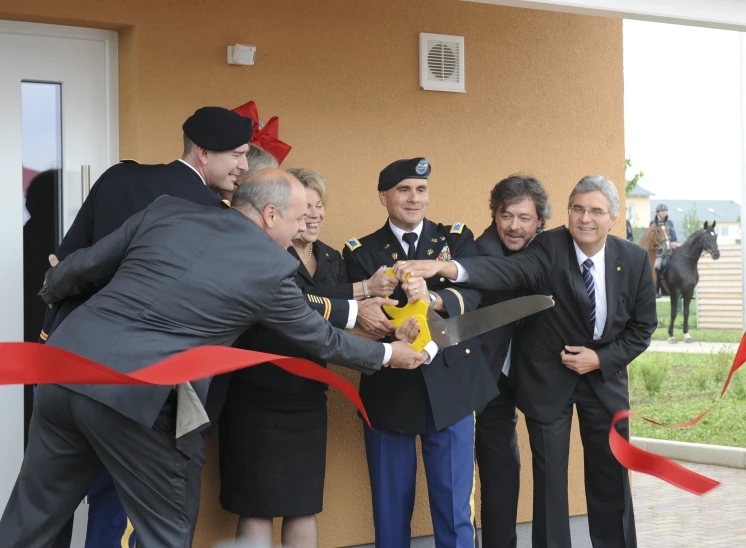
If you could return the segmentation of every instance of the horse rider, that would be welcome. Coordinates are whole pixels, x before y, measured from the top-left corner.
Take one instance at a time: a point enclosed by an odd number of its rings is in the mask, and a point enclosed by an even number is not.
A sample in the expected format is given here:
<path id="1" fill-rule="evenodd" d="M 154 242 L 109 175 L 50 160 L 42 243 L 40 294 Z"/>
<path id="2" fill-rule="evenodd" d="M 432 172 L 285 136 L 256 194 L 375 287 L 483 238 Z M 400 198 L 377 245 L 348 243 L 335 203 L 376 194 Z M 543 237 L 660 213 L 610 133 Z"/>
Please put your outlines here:
<path id="1" fill-rule="evenodd" d="M 661 246 L 659 246 L 654 266 L 656 272 L 657 286 L 657 296 L 661 296 L 661 281 L 662 273 L 670 258 L 671 251 L 677 247 L 677 238 L 673 222 L 668 218 L 668 209 L 665 204 L 661 203 L 656 207 L 656 214 L 650 225 L 654 223 L 663 226 L 668 226 L 669 232 L 670 249 L 665 249 Z"/>

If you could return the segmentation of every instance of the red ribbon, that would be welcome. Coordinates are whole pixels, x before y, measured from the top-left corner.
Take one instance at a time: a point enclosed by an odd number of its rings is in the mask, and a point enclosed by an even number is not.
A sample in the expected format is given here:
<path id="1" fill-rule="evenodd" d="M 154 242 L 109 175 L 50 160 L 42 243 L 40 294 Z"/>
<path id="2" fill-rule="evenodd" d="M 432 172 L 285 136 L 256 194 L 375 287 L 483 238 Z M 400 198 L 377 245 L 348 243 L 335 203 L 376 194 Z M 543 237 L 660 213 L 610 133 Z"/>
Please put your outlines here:
<path id="1" fill-rule="evenodd" d="M 734 374 L 746 361 L 746 332 L 741 341 L 728 376 L 719 397 L 713 405 L 694 418 L 684 423 L 673 425 L 666 425 L 626 410 L 619 411 L 613 416 L 609 437 L 609 442 L 613 453 L 619 462 L 627 469 L 644 473 L 657 477 L 673 485 L 696 495 L 702 495 L 718 486 L 719 482 L 685 468 L 668 459 L 642 450 L 630 444 L 617 430 L 615 426 L 619 421 L 629 417 L 638 417 L 652 424 L 669 428 L 684 428 L 694 425 L 704 418 L 720 400 L 726 391 Z"/>
<path id="2" fill-rule="evenodd" d="M 279 140 L 278 136 L 279 128 L 279 120 L 277 116 L 272 117 L 266 124 L 261 125 L 259 121 L 257 108 L 253 100 L 233 109 L 233 111 L 243 116 L 250 118 L 253 122 L 253 134 L 250 142 L 255 144 L 275 157 L 280 165 L 293 147 Z"/>
<path id="3" fill-rule="evenodd" d="M 308 360 L 221 346 L 202 346 L 188 350 L 161 361 L 127 374 L 116 371 L 91 360 L 57 347 L 35 343 L 0 343 L 0 355 L 2 362 L 0 369 L 0 385 L 25 384 L 173 385 L 206 378 L 268 362 L 296 375 L 328 384 L 338 389 L 360 412 L 365 421 L 371 426 L 358 392 L 352 384 L 328 370 Z"/>

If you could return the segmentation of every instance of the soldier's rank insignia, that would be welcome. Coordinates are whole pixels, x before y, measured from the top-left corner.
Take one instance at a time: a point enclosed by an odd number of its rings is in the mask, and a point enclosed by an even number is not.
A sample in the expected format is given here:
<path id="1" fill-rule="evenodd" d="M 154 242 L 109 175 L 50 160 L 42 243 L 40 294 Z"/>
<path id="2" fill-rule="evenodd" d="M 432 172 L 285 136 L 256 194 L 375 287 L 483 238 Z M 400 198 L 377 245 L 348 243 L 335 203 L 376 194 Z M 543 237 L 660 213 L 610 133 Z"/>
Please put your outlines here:
<path id="1" fill-rule="evenodd" d="M 427 255 L 429 256 L 433 254 L 434 253 L 433 249 L 428 249 L 427 251 Z"/>
<path id="2" fill-rule="evenodd" d="M 392 252 L 392 258 L 395 260 L 399 259 L 398 258 L 398 253 L 394 252 L 393 254 Z"/>
<path id="3" fill-rule="evenodd" d="M 346 246 L 352 251 L 353 251 L 362 246 L 362 245 L 356 238 L 352 238 L 346 242 L 345 243 Z"/>
<path id="4" fill-rule="evenodd" d="M 437 243 L 438 241 L 438 239 L 437 238 L 433 238 L 430 240 L 434 243 Z"/>
<path id="5" fill-rule="evenodd" d="M 388 249 L 390 246 L 390 244 L 385 244 L 384 249 Z"/>

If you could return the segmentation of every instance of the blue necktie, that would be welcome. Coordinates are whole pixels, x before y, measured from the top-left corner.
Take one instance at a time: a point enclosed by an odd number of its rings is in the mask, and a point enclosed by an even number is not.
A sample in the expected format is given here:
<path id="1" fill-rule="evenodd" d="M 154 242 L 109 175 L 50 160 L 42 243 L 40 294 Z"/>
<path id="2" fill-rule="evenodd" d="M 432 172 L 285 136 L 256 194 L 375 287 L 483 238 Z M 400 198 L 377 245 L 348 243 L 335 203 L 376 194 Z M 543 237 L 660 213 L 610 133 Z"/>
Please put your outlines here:
<path id="1" fill-rule="evenodd" d="M 595 303 L 595 287 L 593 278 L 590 270 L 594 263 L 589 257 L 582 264 L 582 272 L 585 285 L 589 297 L 590 305 L 590 319 L 591 325 L 595 327 L 596 308 Z"/>

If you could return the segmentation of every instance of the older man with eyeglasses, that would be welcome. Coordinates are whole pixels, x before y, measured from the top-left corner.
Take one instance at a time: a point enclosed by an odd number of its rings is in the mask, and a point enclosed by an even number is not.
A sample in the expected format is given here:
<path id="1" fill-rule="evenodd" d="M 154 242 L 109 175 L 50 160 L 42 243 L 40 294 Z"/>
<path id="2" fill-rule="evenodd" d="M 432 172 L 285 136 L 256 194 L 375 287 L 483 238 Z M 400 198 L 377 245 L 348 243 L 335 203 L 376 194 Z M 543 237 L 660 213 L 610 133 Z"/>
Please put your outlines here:
<path id="1" fill-rule="evenodd" d="M 480 289 L 489 291 L 520 289 L 553 296 L 556 306 L 528 318 L 514 337 L 509 380 L 515 391 L 517 407 L 524 413 L 532 451 L 534 485 L 533 548 L 571 548 L 568 495 L 568 464 L 573 407 L 577 409 L 584 452 L 586 494 L 590 534 L 593 548 L 632 548 L 637 546 L 628 473 L 612 455 L 607 438 L 613 413 L 629 407 L 627 365 L 647 348 L 657 324 L 654 287 L 651 268 L 644 249 L 621 238 L 608 235 L 617 220 L 620 199 L 613 184 L 599 175 L 583 177 L 570 194 L 568 225 L 540 233 L 525 250 L 509 257 L 479 256 L 444 262 L 406 261 L 395 266 L 397 277 L 439 275 Z M 627 423 L 620 423 L 619 432 L 628 438 L 629 430 Z"/>

